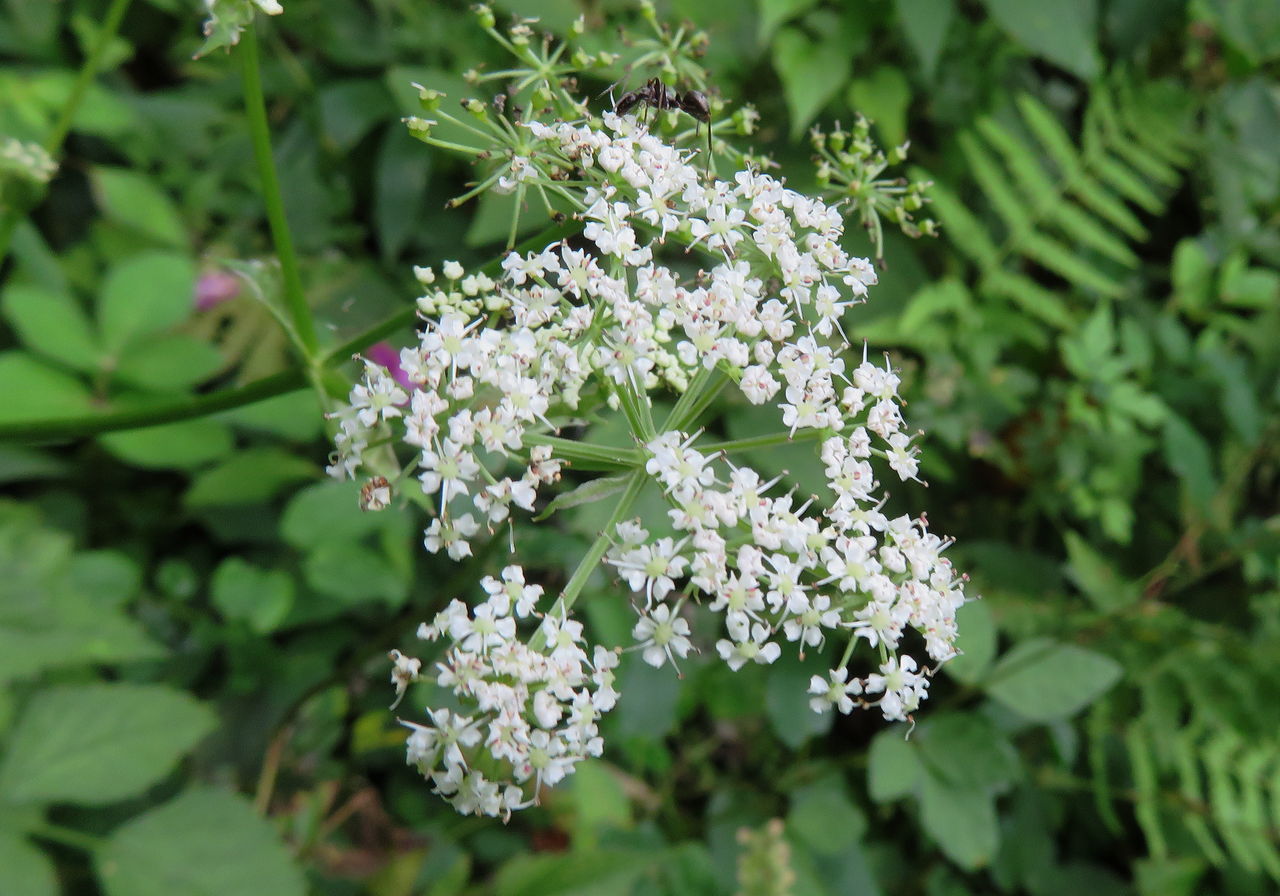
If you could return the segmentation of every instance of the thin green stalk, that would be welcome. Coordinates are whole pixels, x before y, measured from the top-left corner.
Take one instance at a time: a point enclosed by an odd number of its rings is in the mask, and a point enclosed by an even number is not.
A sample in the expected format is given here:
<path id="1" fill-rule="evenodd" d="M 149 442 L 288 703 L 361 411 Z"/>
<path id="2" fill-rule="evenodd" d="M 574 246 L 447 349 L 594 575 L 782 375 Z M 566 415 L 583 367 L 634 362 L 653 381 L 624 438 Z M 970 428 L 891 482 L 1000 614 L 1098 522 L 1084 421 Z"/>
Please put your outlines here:
<path id="1" fill-rule="evenodd" d="M 270 134 L 259 67 L 259 54 L 256 28 L 252 25 L 244 31 L 239 52 L 242 63 L 245 108 L 249 126 L 272 238 L 282 269 L 285 305 L 289 314 L 297 347 L 309 366 L 318 355 L 318 343 L 313 319 L 304 293 L 298 264 L 285 212 L 281 190 L 271 148 Z"/>
<path id="2" fill-rule="evenodd" d="M 150 426 L 190 419 L 250 404 L 302 388 L 308 383 L 300 370 L 290 370 L 260 379 L 244 386 L 216 391 L 205 395 L 189 396 L 152 405 L 109 413 L 91 414 L 52 420 L 37 420 L 0 423 L 0 442 L 33 443 L 54 442 L 107 432 Z"/>
<path id="3" fill-rule="evenodd" d="M 584 588 L 590 576 L 613 542 L 613 534 L 617 525 L 627 515 L 648 478 L 643 470 L 636 470 L 630 477 L 625 489 L 618 499 L 613 513 L 578 565 L 550 612 L 553 617 L 564 618 Z"/>
<path id="4" fill-rule="evenodd" d="M 729 454 L 801 442 L 812 441 L 828 437 L 832 430 L 801 429 L 793 435 L 788 432 L 781 432 L 759 436 L 713 443 L 700 446 L 699 450 L 705 453 L 723 452 Z"/>
<path id="5" fill-rule="evenodd" d="M 51 156 L 56 158 L 70 130 L 73 119 L 99 68 L 106 49 L 115 38 L 131 0 L 112 0 L 96 37 L 61 110 L 52 130 L 43 142 L 43 147 Z M 9 250 L 13 232 L 22 214 L 14 209 L 6 209 L 0 220 L 0 265 L 4 262 Z"/>

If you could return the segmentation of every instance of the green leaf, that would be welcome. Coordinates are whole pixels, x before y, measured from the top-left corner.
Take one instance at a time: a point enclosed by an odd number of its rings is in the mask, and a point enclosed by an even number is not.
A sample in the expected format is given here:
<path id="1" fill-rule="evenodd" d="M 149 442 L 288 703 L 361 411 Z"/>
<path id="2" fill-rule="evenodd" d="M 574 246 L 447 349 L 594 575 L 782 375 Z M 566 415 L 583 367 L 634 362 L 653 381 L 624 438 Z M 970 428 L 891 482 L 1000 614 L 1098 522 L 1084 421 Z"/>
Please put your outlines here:
<path id="1" fill-rule="evenodd" d="M 781 25 L 795 18 L 817 4 L 817 0 L 758 0 L 757 4 L 759 9 L 757 40 L 761 46 L 767 45 L 775 30 Z"/>
<path id="2" fill-rule="evenodd" d="M 265 634 L 275 630 L 286 617 L 293 605 L 295 591 L 293 579 L 285 570 L 264 570 L 233 556 L 221 563 L 213 575 L 210 587 L 212 603 L 227 620 L 245 622 L 254 633 Z"/>
<path id="3" fill-rule="evenodd" d="M 45 854 L 20 834 L 0 830 L 0 892 L 25 896 L 58 896 L 61 892 L 55 873 L 53 864 Z"/>
<path id="4" fill-rule="evenodd" d="M 1180 416 L 1170 412 L 1164 424 L 1162 443 L 1165 461 L 1186 488 L 1189 496 L 1202 509 L 1209 505 L 1217 488 L 1213 460 L 1209 445 L 1205 438 Z"/>
<path id="5" fill-rule="evenodd" d="M 87 413 L 91 407 L 90 394 L 78 378 L 49 366 L 22 351 L 0 352 L 0 393 L 4 398 L 0 403 L 0 422 L 65 418 Z"/>
<path id="6" fill-rule="evenodd" d="M 923 772 L 916 748 L 904 738 L 904 729 L 896 727 L 879 732 L 872 741 L 868 754 L 868 789 L 872 800 L 882 803 L 899 799 L 913 793 L 923 778 Z"/>
<path id="7" fill-rule="evenodd" d="M 999 842 L 999 834 L 993 798 L 983 790 L 963 788 L 951 785 L 931 776 L 926 776 L 921 796 L 921 822 L 925 830 L 938 844 L 945 854 L 964 869 L 972 871 L 987 865 L 994 855 Z"/>
<path id="8" fill-rule="evenodd" d="M 406 597 L 408 583 L 382 556 L 373 550 L 357 543 L 333 540 L 320 544 L 307 555 L 303 565 L 306 582 L 316 591 L 337 599 L 346 604 L 353 604 L 371 600 L 380 600 L 396 606 Z"/>
<path id="9" fill-rule="evenodd" d="M 327 480 L 307 487 L 296 493 L 285 508 L 280 527 L 283 538 L 294 547 L 301 549 L 312 548 L 330 540 L 349 541 L 358 539 L 380 528 L 385 523 L 378 514 L 362 511 L 359 507 L 360 484 L 353 482 L 342 482 Z"/>
<path id="10" fill-rule="evenodd" d="M 1058 3 L 1028 3 L 1021 0 L 982 0 L 985 6 L 1001 28 L 1033 54 L 1041 56 L 1086 80 L 1090 79 L 1100 70 L 1100 59 L 1096 44 L 1096 0 L 1064 0 Z"/>
<path id="11" fill-rule="evenodd" d="M 105 217 L 147 236 L 164 245 L 174 248 L 185 248 L 188 243 L 185 227 L 172 200 L 150 177 L 137 171 L 119 168 L 97 167 L 92 170 L 91 180 L 96 202 L 102 209 Z"/>
<path id="12" fill-rule="evenodd" d="M 955 15 L 955 0 L 894 0 L 897 17 L 911 47 L 920 60 L 922 72 L 926 79 L 932 79 L 950 25 Z"/>
<path id="13" fill-rule="evenodd" d="M 314 479 L 319 472 L 312 462 L 279 448 L 263 447 L 239 451 L 217 465 L 198 474 L 183 498 L 185 502 L 191 508 L 253 504 L 269 500 L 296 482 Z"/>
<path id="14" fill-rule="evenodd" d="M 901 70 L 893 66 L 880 66 L 867 76 L 853 80 L 849 90 L 849 105 L 874 122 L 883 144 L 894 146 L 902 144 L 907 139 L 906 124 L 906 113 L 911 100 L 910 85 Z"/>
<path id="15" fill-rule="evenodd" d="M 68 569 L 68 581 L 71 588 L 84 593 L 92 594 L 98 606 L 119 607 L 137 595 L 141 587 L 142 573 L 137 562 L 119 550 L 103 550 L 78 552 L 71 558 Z"/>
<path id="16" fill-rule="evenodd" d="M 388 131 L 382 142 L 375 165 L 374 198 L 374 222 L 378 234 L 380 254 L 384 261 L 392 261 L 399 257 L 416 229 L 421 225 L 425 198 L 434 156 L 423 151 L 423 147 L 399 125 L 394 125 Z"/>
<path id="17" fill-rule="evenodd" d="M 988 718 L 974 713 L 944 713 L 928 717 L 914 735 L 919 757 L 928 774 L 954 786 L 1001 794 L 1013 783 L 1019 771 L 1018 755 L 1013 745 Z"/>
<path id="18" fill-rule="evenodd" d="M 535 522 L 542 520 L 561 510 L 593 503 L 610 497 L 623 491 L 631 477 L 630 473 L 607 477 L 599 477 L 585 482 L 570 490 L 559 495 L 543 510 L 534 518 Z"/>
<path id="19" fill-rule="evenodd" d="M 102 805 L 137 795 L 169 774 L 179 759 L 216 726 L 213 712 L 184 692 L 163 686 L 119 683 L 55 687 L 35 694 L 15 728 L 0 775 L 0 788 L 11 802 L 70 802 L 82 805 Z"/>
<path id="20" fill-rule="evenodd" d="M 867 831 L 868 823 L 864 813 L 851 801 L 840 775 L 832 774 L 825 778 L 796 789 L 790 793 L 790 808 L 786 820 L 788 829 L 794 838 L 820 855 L 837 855 L 860 841 Z"/>
<path id="21" fill-rule="evenodd" d="M 303 896 L 307 891 L 302 873 L 297 869 L 272 825 L 258 814 L 247 800 L 223 791 L 200 789 L 187 791 L 169 803 L 128 822 L 116 830 L 95 857 L 98 874 L 108 896 L 224 896 Z"/>
<path id="22" fill-rule="evenodd" d="M 831 730 L 835 716 L 834 712 L 817 713 L 810 707 L 807 692 L 810 679 L 815 674 L 826 677 L 827 666 L 811 656 L 808 663 L 800 661 L 792 650 L 784 650 L 782 656 L 767 668 L 766 681 L 765 711 L 776 736 L 789 747 L 796 749 L 812 738 Z"/>
<path id="23" fill-rule="evenodd" d="M 226 362 L 218 348 L 203 340 L 181 333 L 155 337 L 132 347 L 120 357 L 113 378 L 130 386 L 160 392 L 181 392 L 208 379 L 222 368 Z"/>
<path id="24" fill-rule="evenodd" d="M 186 421 L 106 434 L 98 438 L 112 454 L 126 462 L 139 467 L 155 469 L 193 469 L 229 453 L 233 447 L 232 436 L 225 426 L 208 419 L 195 419 Z"/>
<path id="25" fill-rule="evenodd" d="M 1113 612 L 1134 605 L 1141 597 L 1141 590 L 1138 583 L 1124 579 L 1107 561 L 1103 555 L 1076 533 L 1067 530 L 1065 538 L 1069 559 L 1067 571 L 1069 577 L 1101 612 Z"/>
<path id="26" fill-rule="evenodd" d="M 94 369 L 97 365 L 100 352 L 88 317 L 75 299 L 66 294 L 31 285 L 13 284 L 5 290 L 0 306 L 25 345 L 39 353 L 77 370 L 85 371 Z"/>
<path id="27" fill-rule="evenodd" d="M 1057 642 L 1044 638 L 1033 638 L 1017 645 L 998 662 L 989 675 L 988 694 L 1032 722 L 1050 722 L 1068 718 L 1087 706 L 1113 686 L 1121 675 L 1122 668 L 1110 657 L 1075 645 Z"/>
<path id="28" fill-rule="evenodd" d="M 845 83 L 852 59 L 848 46 L 835 34 L 826 34 L 824 40 L 814 41 L 798 28 L 787 27 L 778 32 L 773 42 L 772 60 L 782 83 L 791 121 L 790 136 L 794 141 L 802 134 L 816 115 Z"/>
<path id="29" fill-rule="evenodd" d="M 957 612 L 957 627 L 959 634 L 957 644 L 960 654 L 944 664 L 942 668 L 948 675 L 965 684 L 975 684 L 980 681 L 994 658 L 996 649 L 996 628 L 987 602 L 979 600 L 968 600 Z"/>
<path id="30" fill-rule="evenodd" d="M 631 802 L 620 778 L 608 763 L 600 760 L 588 759 L 576 765 L 574 774 L 567 780 L 575 810 L 573 814 L 573 843 L 578 846 L 596 846 L 603 831 L 628 829 L 632 826 Z"/>
<path id="31" fill-rule="evenodd" d="M 661 858 L 661 853 L 648 850 L 601 849 L 557 854 L 522 854 L 503 864 L 496 875 L 493 891 L 497 896 L 567 896 L 571 894 L 593 894 L 597 896 L 620 896 L 634 892 L 641 875 Z"/>
<path id="32" fill-rule="evenodd" d="M 115 265 L 108 273 L 99 298 L 98 317 L 104 346 L 111 354 L 121 354 L 126 345 L 140 337 L 165 330 L 186 319 L 192 311 L 196 274 L 191 261 L 183 255 L 154 251 L 133 256 Z"/>
<path id="33" fill-rule="evenodd" d="M 350 151 L 375 125 L 387 120 L 395 113 L 392 98 L 383 82 L 371 79 L 355 79 L 328 83 L 317 93 L 324 141 L 327 149 L 340 154 Z"/>

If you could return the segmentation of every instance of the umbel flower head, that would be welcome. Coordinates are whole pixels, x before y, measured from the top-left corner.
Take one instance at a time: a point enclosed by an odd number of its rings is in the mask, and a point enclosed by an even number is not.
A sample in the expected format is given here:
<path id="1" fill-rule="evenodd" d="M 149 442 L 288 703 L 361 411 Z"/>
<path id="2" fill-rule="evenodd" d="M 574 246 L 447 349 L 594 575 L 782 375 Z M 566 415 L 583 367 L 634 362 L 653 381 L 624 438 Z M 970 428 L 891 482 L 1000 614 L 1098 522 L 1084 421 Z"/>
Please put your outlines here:
<path id="1" fill-rule="evenodd" d="M 371 360 L 337 416 L 333 476 L 376 477 L 379 493 L 415 488 L 434 511 L 423 537 L 426 550 L 460 560 L 516 514 L 530 514 L 574 460 L 607 453 L 625 473 L 610 498 L 616 509 L 594 555 L 617 572 L 618 591 L 637 611 L 633 645 L 652 666 L 675 665 L 700 646 L 733 669 L 776 661 L 784 650 L 822 650 L 830 640 L 843 654 L 826 678 L 815 677 L 807 695 L 816 712 L 876 707 L 887 720 L 907 719 L 927 696 L 930 670 L 956 654 L 956 612 L 964 601 L 964 582 L 943 554 L 950 541 L 930 532 L 924 515 L 887 517 L 879 477 L 918 480 L 918 450 L 901 414 L 896 373 L 861 350 L 851 356 L 841 319 L 878 282 L 875 267 L 841 248 L 845 224 L 838 210 L 751 166 L 713 180 L 694 156 L 654 134 L 638 118 L 607 113 L 599 120 L 519 123 L 529 155 L 511 163 L 510 177 L 532 188 L 565 180 L 556 170 L 576 171 L 579 235 L 507 256 L 491 277 L 447 262 L 439 272 L 419 268 L 421 339 L 400 352 L 396 373 Z M 432 673 L 397 650 L 392 679 L 400 693 L 422 674 L 453 692 L 462 712 L 435 709 L 409 726 L 408 760 L 460 811 L 506 817 L 604 748 L 595 721 L 614 706 L 615 651 L 587 644 L 571 612 L 586 576 L 575 575 L 560 595 L 544 595 L 515 564 L 480 584 L 487 597 L 471 607 L 457 599 L 418 634 L 449 645 Z M 811 440 L 828 486 L 822 495 L 799 496 L 732 457 L 733 444 L 700 448 L 700 417 L 722 388 L 732 385 L 746 402 L 774 409 L 779 441 Z M 624 416 L 638 447 L 601 449 L 559 437 L 560 426 L 604 407 Z M 632 516 L 629 507 L 645 481 L 657 484 L 668 503 L 666 532 Z M 721 617 L 722 634 L 713 644 L 696 645 L 683 612 L 694 601 Z M 655 421 L 654 396 L 679 396 L 665 421 Z M 850 663 L 863 641 L 870 660 Z"/>

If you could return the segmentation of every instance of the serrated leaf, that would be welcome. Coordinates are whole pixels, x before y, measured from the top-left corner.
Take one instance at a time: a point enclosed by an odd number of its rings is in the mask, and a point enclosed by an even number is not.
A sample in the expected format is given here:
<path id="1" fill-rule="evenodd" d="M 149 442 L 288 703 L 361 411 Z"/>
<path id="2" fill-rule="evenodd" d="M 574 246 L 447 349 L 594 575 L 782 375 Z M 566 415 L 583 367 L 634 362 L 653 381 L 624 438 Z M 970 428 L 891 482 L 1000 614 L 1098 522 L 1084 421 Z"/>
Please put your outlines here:
<path id="1" fill-rule="evenodd" d="M 0 305 L 25 345 L 35 351 L 76 370 L 87 371 L 96 368 L 100 352 L 88 317 L 75 299 L 64 293 L 24 284 L 13 284 L 6 289 Z"/>
<path id="2" fill-rule="evenodd" d="M 1028 720 L 1035 722 L 1050 722 L 1068 718 L 1091 703 L 1112 687 L 1121 676 L 1122 667 L 1108 656 L 1075 645 L 1058 642 L 1045 638 L 1033 638 L 1017 645 L 998 662 L 988 676 L 987 693 Z"/>
<path id="3" fill-rule="evenodd" d="M 98 319 L 104 347 L 109 353 L 120 353 L 129 342 L 147 335 L 165 330 L 187 318 L 192 312 L 195 282 L 195 268 L 186 256 L 161 252 L 148 252 L 133 256 L 114 265 L 108 273 L 98 302 Z"/>
<path id="4" fill-rule="evenodd" d="M 270 823 L 258 814 L 247 800 L 227 792 L 201 789 L 187 791 L 170 802 L 118 827 L 94 857 L 99 876 L 109 896 L 227 896 L 304 896 L 307 890 L 302 876 Z"/>
<path id="5" fill-rule="evenodd" d="M 118 683 L 55 687 L 35 694 L 16 726 L 0 774 L 0 787 L 11 802 L 70 802 L 82 805 L 103 805 L 136 795 L 168 775 L 179 759 L 215 727 L 216 719 L 212 711 L 183 692 L 163 686 Z"/>
<path id="6" fill-rule="evenodd" d="M 149 176 L 134 170 L 98 166 L 92 170 L 91 179 L 96 201 L 107 219 L 118 222 L 167 246 L 183 249 L 188 243 L 185 227 L 172 200 Z"/>

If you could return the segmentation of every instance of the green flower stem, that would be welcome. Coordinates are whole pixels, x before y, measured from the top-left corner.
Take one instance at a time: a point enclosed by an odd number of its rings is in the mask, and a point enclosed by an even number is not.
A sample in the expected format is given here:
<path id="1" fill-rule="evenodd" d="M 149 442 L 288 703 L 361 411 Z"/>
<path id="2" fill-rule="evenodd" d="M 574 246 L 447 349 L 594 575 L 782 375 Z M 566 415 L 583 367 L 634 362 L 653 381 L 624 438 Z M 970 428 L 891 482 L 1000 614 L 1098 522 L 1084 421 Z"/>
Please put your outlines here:
<path id="1" fill-rule="evenodd" d="M 698 377 L 696 381 L 699 387 L 690 402 L 681 409 L 679 415 L 674 411 L 669 417 L 666 426 L 667 430 L 674 429 L 686 432 L 693 428 L 706 410 L 714 401 L 722 389 L 729 382 L 729 378 L 717 365 L 706 378 Z"/>
<path id="2" fill-rule="evenodd" d="M 94 43 L 80 69 L 52 130 L 43 142 L 43 147 L 52 157 L 56 158 L 69 132 L 74 118 L 101 64 L 102 58 L 107 48 L 115 38 L 131 0 L 112 0 L 96 36 Z M 17 209 L 6 209 L 0 219 L 0 265 L 6 259 L 14 230 L 22 215 Z"/>
<path id="3" fill-rule="evenodd" d="M 283 278 L 285 304 L 291 321 L 296 345 L 307 364 L 311 365 L 318 354 L 318 343 L 313 319 L 304 293 L 298 264 L 286 217 L 280 185 L 272 153 L 269 129 L 259 67 L 259 54 L 256 28 L 252 26 L 244 30 L 239 53 L 242 63 L 245 108 L 249 126 L 272 238 L 280 261 Z"/>
<path id="4" fill-rule="evenodd" d="M 813 441 L 828 437 L 832 432 L 828 430 L 802 429 L 793 436 L 790 432 L 782 432 L 759 436 L 720 442 L 699 446 L 704 453 L 721 452 L 728 454 L 774 447 L 800 442 Z"/>
<path id="5" fill-rule="evenodd" d="M 644 470 L 637 470 L 629 477 L 626 488 L 618 498 L 613 513 L 578 565 L 550 612 L 553 617 L 563 618 L 573 606 L 593 572 L 613 542 L 613 534 L 618 523 L 626 517 L 648 478 Z M 541 630 L 537 638 L 541 642 Z"/>
<path id="6" fill-rule="evenodd" d="M 571 463 L 576 469 L 607 470 L 631 469 L 642 466 L 645 461 L 645 455 L 640 449 L 591 444 L 543 434 L 526 434 L 524 440 L 527 445 L 544 445 L 552 447 L 556 458 Z"/>
<path id="7" fill-rule="evenodd" d="M 204 395 L 192 396 L 112 413 L 87 414 L 63 419 L 22 421 L 0 424 L 0 442 L 35 443 L 53 442 L 102 433 L 150 426 L 201 417 L 220 411 L 232 409 L 297 390 L 307 385 L 307 379 L 300 370 L 290 370 L 266 377 L 241 387 L 222 390 Z"/>
<path id="8" fill-rule="evenodd" d="M 49 822 L 41 822 L 28 831 L 34 836 L 88 853 L 94 853 L 103 847 L 106 842 L 104 838 L 78 830 Z"/>

